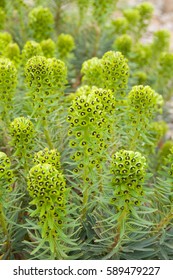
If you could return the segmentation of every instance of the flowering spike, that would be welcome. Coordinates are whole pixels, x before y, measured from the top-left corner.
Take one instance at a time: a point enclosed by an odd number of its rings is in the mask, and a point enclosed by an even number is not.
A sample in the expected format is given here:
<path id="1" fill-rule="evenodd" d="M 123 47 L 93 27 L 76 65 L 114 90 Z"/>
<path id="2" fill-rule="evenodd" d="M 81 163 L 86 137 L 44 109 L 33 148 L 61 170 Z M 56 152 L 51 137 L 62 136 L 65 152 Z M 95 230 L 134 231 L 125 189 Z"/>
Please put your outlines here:
<path id="1" fill-rule="evenodd" d="M 138 152 L 129 151 L 125 150 L 121 150 L 117 152 L 112 156 L 111 169 L 111 173 L 113 174 L 112 179 L 113 196 L 111 202 L 112 204 L 116 206 L 117 210 L 120 211 L 124 210 L 128 211 L 135 207 L 140 205 L 143 199 L 144 194 L 143 185 L 144 179 L 146 172 L 146 161 L 145 157 Z"/>

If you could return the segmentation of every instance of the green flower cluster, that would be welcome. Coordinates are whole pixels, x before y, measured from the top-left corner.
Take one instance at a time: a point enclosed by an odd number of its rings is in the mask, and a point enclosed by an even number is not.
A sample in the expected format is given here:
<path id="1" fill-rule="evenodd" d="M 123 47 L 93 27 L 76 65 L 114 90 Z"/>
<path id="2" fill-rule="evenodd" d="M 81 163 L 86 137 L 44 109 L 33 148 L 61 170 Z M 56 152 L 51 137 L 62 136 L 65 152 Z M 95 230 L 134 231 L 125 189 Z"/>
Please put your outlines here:
<path id="1" fill-rule="evenodd" d="M 57 48 L 59 56 L 59 58 L 63 60 L 67 58 L 72 50 L 75 48 L 75 44 L 74 39 L 70 34 L 63 34 L 63 33 L 59 35 L 56 43 Z"/>
<path id="2" fill-rule="evenodd" d="M 161 53 L 166 51 L 166 53 L 169 49 L 170 41 L 170 34 L 168 30 L 160 30 L 155 32 L 154 31 L 153 38 L 154 36 L 153 41 L 151 45 L 153 53 L 153 56 L 159 55 L 159 57 Z"/>
<path id="3" fill-rule="evenodd" d="M 123 96 L 124 96 L 124 89 L 126 88 L 128 80 L 129 74 L 129 68 L 127 63 L 127 59 L 119 52 L 109 51 L 105 53 L 101 59 L 95 58 L 92 59 L 84 62 L 81 71 L 84 76 L 83 75 L 83 80 L 86 84 L 91 85 L 95 85 L 105 89 L 109 89 L 110 90 L 116 94 L 116 98 Z"/>
<path id="4" fill-rule="evenodd" d="M 55 53 L 56 46 L 55 42 L 51 39 L 49 37 L 49 39 L 41 41 L 40 43 L 43 53 L 43 55 L 47 58 L 49 58 L 54 57 Z"/>
<path id="5" fill-rule="evenodd" d="M 113 48 L 120 52 L 124 55 L 127 56 L 130 51 L 131 51 L 132 47 L 132 39 L 128 34 L 124 34 L 120 36 L 116 38 L 116 39 L 113 44 Z"/>
<path id="6" fill-rule="evenodd" d="M 135 126 L 137 122 L 138 124 L 143 121 L 144 126 L 149 123 L 156 113 L 160 111 L 163 104 L 163 100 L 162 96 L 157 93 L 152 89 L 148 86 L 138 85 L 140 86 L 134 86 L 130 92 L 129 91 L 128 98 L 129 111 L 130 119 Z"/>
<path id="7" fill-rule="evenodd" d="M 0 53 L 3 53 L 4 50 L 8 44 L 12 42 L 12 37 L 10 33 L 6 32 L 0 32 Z"/>
<path id="8" fill-rule="evenodd" d="M 11 145 L 15 147 L 15 151 L 17 154 L 22 156 L 24 153 L 26 157 L 26 151 L 32 149 L 33 141 L 33 139 L 35 132 L 33 124 L 28 118 L 23 117 L 20 117 L 16 118 L 11 122 L 9 130 L 11 137 Z M 30 157 L 30 155 L 31 154 L 27 153 L 27 156 Z"/>
<path id="9" fill-rule="evenodd" d="M 55 58 L 51 58 L 47 59 L 43 56 L 34 56 L 28 60 L 25 66 L 25 81 L 28 87 L 31 89 L 29 93 L 32 99 L 32 104 L 35 109 L 35 113 L 40 116 L 41 115 L 45 120 L 45 116 L 54 110 L 55 102 L 60 96 L 60 94 L 63 90 L 67 81 L 66 79 L 67 75 L 67 69 L 65 65 L 62 61 Z"/>
<path id="10" fill-rule="evenodd" d="M 9 116 L 9 110 L 12 106 L 12 99 L 14 95 L 14 91 L 16 87 L 17 81 L 17 71 L 13 63 L 9 59 L 5 58 L 0 58 L 0 110 L 2 118 L 3 119 L 4 119 L 8 116 L 7 115 Z"/>
<path id="11" fill-rule="evenodd" d="M 94 86 L 101 87 L 103 82 L 102 81 L 102 68 L 101 59 L 97 58 L 98 57 L 94 57 L 90 59 L 85 61 L 82 65 L 81 74 L 82 72 L 83 76 L 82 81 L 89 86 Z"/>
<path id="12" fill-rule="evenodd" d="M 31 57 L 36 56 L 43 55 L 43 53 L 42 48 L 40 44 L 34 41 L 27 41 L 22 50 L 22 61 L 24 65 Z"/>
<path id="13" fill-rule="evenodd" d="M 146 161 L 145 157 L 138 152 L 129 151 L 125 150 L 121 150 L 117 152 L 112 156 L 111 167 L 111 174 L 113 174 L 112 178 L 113 198 L 111 199 L 111 203 L 116 206 L 118 211 L 127 211 L 132 210 L 135 206 L 139 206 L 143 200 L 144 192 L 142 184 L 143 184 L 146 171 Z"/>
<path id="14" fill-rule="evenodd" d="M 9 158 L 5 153 L 1 152 L 0 153 L 0 202 L 3 197 L 3 196 L 6 192 L 11 190 L 11 185 L 13 181 L 14 177 L 13 172 L 10 168 L 11 166 L 11 162 Z"/>
<path id="15" fill-rule="evenodd" d="M 104 88 L 109 89 L 116 93 L 117 90 L 117 94 L 124 95 L 124 89 L 126 88 L 128 80 L 129 74 L 129 67 L 125 58 L 120 52 L 116 52 L 110 51 L 106 53 L 105 53 L 103 57 L 102 56 L 103 71 L 102 76 L 104 80 Z"/>
<path id="16" fill-rule="evenodd" d="M 85 86 L 77 91 L 77 95 L 74 99 L 69 109 L 69 114 L 67 118 L 68 122 L 70 123 L 70 127 L 68 133 L 72 138 L 70 142 L 70 146 L 75 152 L 71 158 L 78 163 L 78 167 L 73 172 L 77 172 L 85 167 L 89 168 L 100 167 L 100 163 L 103 157 L 102 156 L 107 148 L 107 144 L 111 133 L 111 125 L 110 118 L 114 110 L 115 106 L 115 100 L 111 91 L 98 88 Z"/>
<path id="17" fill-rule="evenodd" d="M 66 202 L 66 185 L 64 177 L 61 172 L 56 169 L 51 163 L 40 163 L 31 168 L 29 172 L 27 187 L 30 197 L 31 195 L 32 201 L 29 203 L 36 206 L 36 211 L 31 212 L 31 216 L 35 216 L 39 217 L 39 224 L 41 228 L 42 232 L 42 238 L 49 240 L 49 238 L 57 236 L 61 226 L 62 226 L 65 214 Z"/>
<path id="18" fill-rule="evenodd" d="M 30 28 L 32 32 L 33 38 L 39 41 L 46 39 L 47 39 L 50 37 L 53 30 L 54 21 L 53 16 L 49 8 L 45 8 L 41 6 L 40 6 L 31 10 L 28 17 L 29 17 L 29 28 Z"/>
<path id="19" fill-rule="evenodd" d="M 44 150 L 37 152 L 34 156 L 34 164 L 43 164 L 45 163 L 50 164 L 58 170 L 62 169 L 61 168 L 60 161 L 60 153 L 55 149 L 50 150 L 47 148 L 44 149 Z"/>
<path id="20" fill-rule="evenodd" d="M 3 55 L 4 57 L 8 58 L 13 62 L 16 67 L 18 67 L 18 66 L 20 62 L 21 57 L 20 56 L 20 50 L 19 46 L 15 43 L 9 43 L 5 49 Z"/>
<path id="21" fill-rule="evenodd" d="M 118 17 L 112 21 L 112 25 L 114 29 L 115 34 L 119 35 L 120 37 L 123 34 L 125 34 L 128 28 L 128 22 L 126 18 L 124 17 Z"/>

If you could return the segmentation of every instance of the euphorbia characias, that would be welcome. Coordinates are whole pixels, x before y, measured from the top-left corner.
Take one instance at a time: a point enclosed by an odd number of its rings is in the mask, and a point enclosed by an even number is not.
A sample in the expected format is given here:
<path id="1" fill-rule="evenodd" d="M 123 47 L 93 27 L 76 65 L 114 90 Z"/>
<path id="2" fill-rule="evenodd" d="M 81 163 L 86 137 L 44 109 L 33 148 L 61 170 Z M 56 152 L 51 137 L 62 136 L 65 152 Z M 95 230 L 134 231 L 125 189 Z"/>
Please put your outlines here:
<path id="1" fill-rule="evenodd" d="M 112 186 L 113 196 L 111 202 L 116 207 L 117 211 L 123 211 L 130 212 L 142 203 L 144 195 L 143 184 L 145 178 L 147 165 L 145 157 L 138 152 L 123 150 L 116 152 L 112 157 L 111 165 L 112 181 Z"/>
<path id="2" fill-rule="evenodd" d="M 30 217 L 38 217 L 38 222 L 43 240 L 48 241 L 50 246 L 51 251 L 56 254 L 58 250 L 57 240 L 61 240 L 62 231 L 64 223 L 66 223 L 66 205 L 67 201 L 66 192 L 66 184 L 65 179 L 62 173 L 53 166 L 50 159 L 50 163 L 40 163 L 32 167 L 29 172 L 28 179 L 28 188 L 29 194 L 32 199 L 29 205 L 35 205 L 35 210 L 30 210 Z"/>
<path id="3" fill-rule="evenodd" d="M 1 105 L 0 107 L 1 117 L 3 121 L 7 122 L 7 124 L 9 124 L 10 118 L 10 114 L 11 110 L 10 110 L 13 106 L 13 99 L 17 82 L 17 71 L 15 65 L 7 58 L 2 57 L 1 59 L 0 57 L 0 93 Z"/>
<path id="4" fill-rule="evenodd" d="M 5 237 L 5 239 L 8 234 L 8 230 L 6 217 L 5 212 L 4 210 L 7 208 L 8 202 L 8 194 L 11 190 L 12 192 L 12 184 L 14 181 L 14 176 L 13 172 L 11 168 L 11 162 L 9 158 L 5 153 L 0 151 L 0 223 L 2 227 L 3 233 Z"/>
<path id="5" fill-rule="evenodd" d="M 33 141 L 35 135 L 35 131 L 34 126 L 30 119 L 29 119 L 25 117 L 17 117 L 19 118 L 15 118 L 10 124 L 9 131 L 11 137 L 11 141 L 10 143 L 12 147 L 14 147 L 16 157 L 22 158 L 23 157 L 25 159 L 31 157 L 30 150 L 32 150 L 34 142 Z"/>

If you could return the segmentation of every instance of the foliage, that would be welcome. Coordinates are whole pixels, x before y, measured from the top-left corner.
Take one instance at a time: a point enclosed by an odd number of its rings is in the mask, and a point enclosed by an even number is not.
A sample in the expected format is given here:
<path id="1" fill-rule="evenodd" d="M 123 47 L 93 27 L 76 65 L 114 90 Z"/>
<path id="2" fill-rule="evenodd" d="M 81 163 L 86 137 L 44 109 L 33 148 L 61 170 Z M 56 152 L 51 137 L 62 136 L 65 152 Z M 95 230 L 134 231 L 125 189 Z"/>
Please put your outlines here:
<path id="1" fill-rule="evenodd" d="M 173 223 L 172 205 L 173 199 L 173 141 L 167 138 L 169 116 L 166 103 L 172 99 L 172 67 L 173 55 L 170 49 L 170 34 L 166 29 L 154 32 L 150 42 L 142 43 L 153 13 L 153 6 L 147 1 L 133 7 L 125 7 L 119 10 L 117 1 L 74 0 L 70 1 L 4 1 L 0 2 L 1 29 L 0 36 L 0 211 L 0 259 L 131 259 L 172 259 Z"/>

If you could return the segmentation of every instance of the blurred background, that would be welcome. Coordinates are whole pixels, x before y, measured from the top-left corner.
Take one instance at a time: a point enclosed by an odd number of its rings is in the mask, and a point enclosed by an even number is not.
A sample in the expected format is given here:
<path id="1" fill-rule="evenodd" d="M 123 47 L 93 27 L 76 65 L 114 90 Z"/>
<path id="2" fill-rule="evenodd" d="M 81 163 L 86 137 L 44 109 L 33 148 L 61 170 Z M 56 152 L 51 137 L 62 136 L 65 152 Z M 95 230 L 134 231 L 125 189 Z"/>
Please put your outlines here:
<path id="1" fill-rule="evenodd" d="M 119 7 L 129 6 L 133 6 L 137 4 L 139 4 L 143 2 L 149 2 L 153 4 L 154 6 L 154 14 L 149 27 L 148 26 L 148 31 L 144 39 L 146 40 L 144 41 L 150 41 L 152 33 L 160 29 L 168 29 L 171 35 L 171 50 L 173 50 L 173 0 L 149 0 L 151 1 L 144 0 L 146 1 L 138 0 L 122 0 L 118 2 Z"/>

